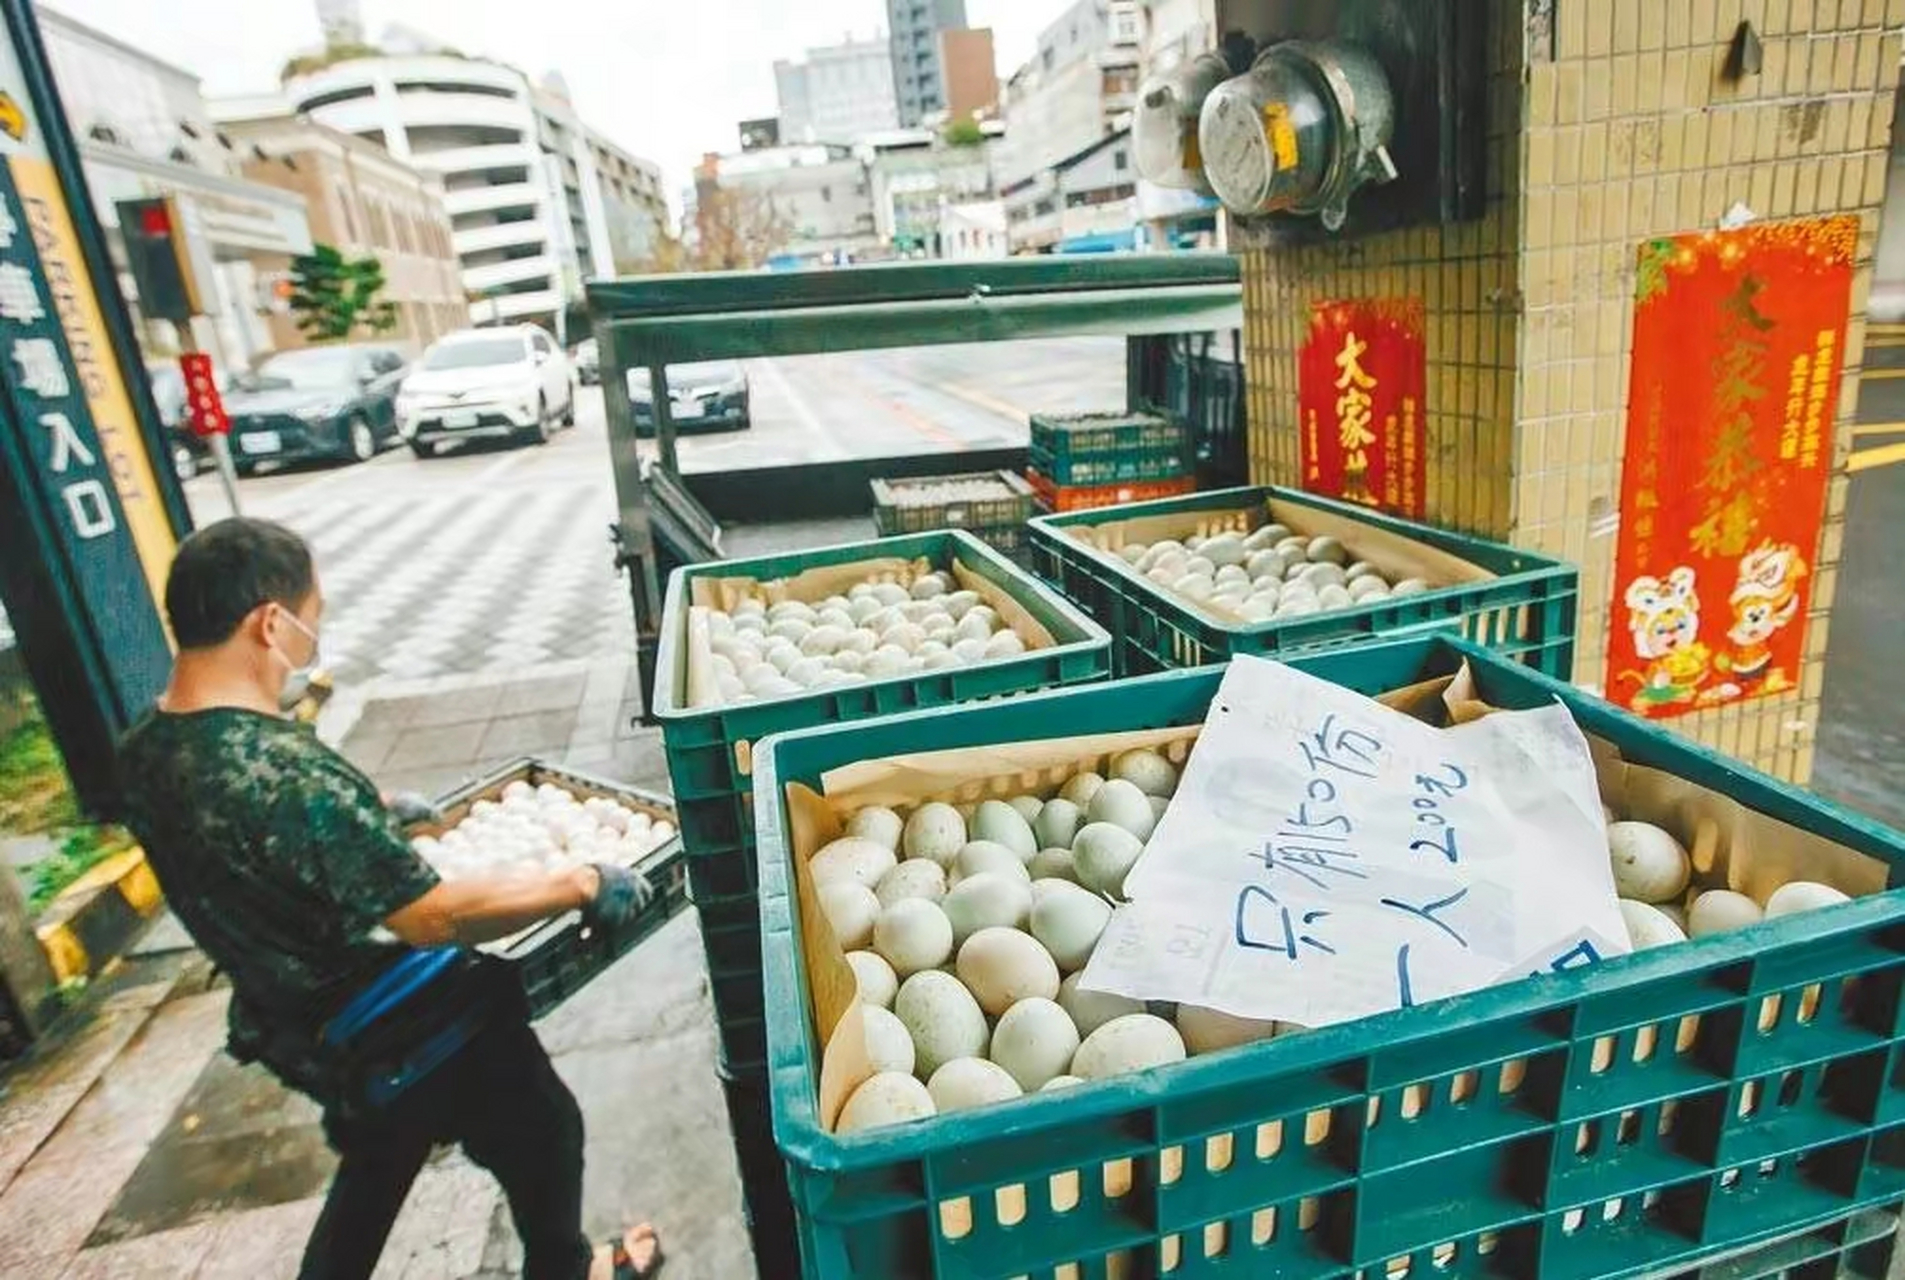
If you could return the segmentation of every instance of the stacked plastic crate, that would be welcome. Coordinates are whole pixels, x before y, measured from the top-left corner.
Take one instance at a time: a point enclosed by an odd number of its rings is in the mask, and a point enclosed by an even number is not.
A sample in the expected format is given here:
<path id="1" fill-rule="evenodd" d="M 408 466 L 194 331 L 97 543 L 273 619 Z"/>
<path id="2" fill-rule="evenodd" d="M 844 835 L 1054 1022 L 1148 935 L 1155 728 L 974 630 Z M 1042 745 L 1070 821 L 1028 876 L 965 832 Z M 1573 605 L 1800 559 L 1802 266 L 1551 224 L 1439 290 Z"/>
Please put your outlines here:
<path id="1" fill-rule="evenodd" d="M 1027 481 L 1010 471 L 1001 471 L 905 478 L 877 478 L 870 481 L 877 531 L 882 537 L 961 528 L 1017 561 L 1026 557 L 1026 524 L 1037 513 L 1035 493 Z"/>
<path id="2" fill-rule="evenodd" d="M 654 694 L 686 856 L 689 895 L 699 914 L 720 1041 L 718 1070 L 724 1082 L 733 1135 L 748 1200 L 750 1227 L 763 1275 L 775 1274 L 772 1260 L 793 1256 L 793 1219 L 769 1113 L 762 940 L 752 797 L 753 744 L 772 733 L 1011 695 L 1104 678 L 1110 673 L 1109 637 L 1099 626 L 1041 582 L 965 531 L 939 531 L 778 556 L 720 562 L 678 570 L 669 580 Z M 691 693 L 691 613 L 715 596 L 718 580 L 745 580 L 749 589 L 778 602 L 838 593 L 857 567 L 889 574 L 897 564 L 926 565 L 993 593 L 1001 609 L 1016 611 L 1045 637 L 1022 653 L 966 665 L 810 688 L 784 696 L 730 701 L 698 698 Z"/>
<path id="3" fill-rule="evenodd" d="M 1045 512 L 1068 512 L 1189 494 L 1196 489 L 1193 437 L 1187 424 L 1150 412 L 1069 415 L 1034 415 L 1031 420 L 1028 480 Z"/>

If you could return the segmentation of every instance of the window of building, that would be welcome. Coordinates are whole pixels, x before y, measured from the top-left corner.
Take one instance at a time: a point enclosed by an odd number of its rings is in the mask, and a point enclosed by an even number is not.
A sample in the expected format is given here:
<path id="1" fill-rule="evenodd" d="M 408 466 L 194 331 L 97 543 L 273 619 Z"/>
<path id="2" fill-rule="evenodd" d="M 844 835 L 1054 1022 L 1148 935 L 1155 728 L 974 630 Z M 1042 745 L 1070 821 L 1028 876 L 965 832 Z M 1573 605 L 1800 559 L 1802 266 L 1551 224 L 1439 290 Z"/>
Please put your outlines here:
<path id="1" fill-rule="evenodd" d="M 102 122 L 93 124 L 88 130 L 88 137 L 92 140 L 110 145 L 121 146 L 130 145 L 127 140 L 115 126 Z"/>
<path id="2" fill-rule="evenodd" d="M 301 111 L 310 112 L 330 105 L 370 98 L 374 93 L 374 88 L 369 85 L 360 85 L 316 95 L 299 103 Z"/>
<path id="3" fill-rule="evenodd" d="M 1129 159 L 1127 153 L 1121 150 L 1114 153 L 1113 160 L 1114 168 L 1119 171 L 1124 171 L 1128 169 L 1129 165 Z"/>
<path id="4" fill-rule="evenodd" d="M 181 165 L 194 166 L 196 161 L 193 155 L 182 145 L 175 145 L 168 154 L 168 159 Z"/>

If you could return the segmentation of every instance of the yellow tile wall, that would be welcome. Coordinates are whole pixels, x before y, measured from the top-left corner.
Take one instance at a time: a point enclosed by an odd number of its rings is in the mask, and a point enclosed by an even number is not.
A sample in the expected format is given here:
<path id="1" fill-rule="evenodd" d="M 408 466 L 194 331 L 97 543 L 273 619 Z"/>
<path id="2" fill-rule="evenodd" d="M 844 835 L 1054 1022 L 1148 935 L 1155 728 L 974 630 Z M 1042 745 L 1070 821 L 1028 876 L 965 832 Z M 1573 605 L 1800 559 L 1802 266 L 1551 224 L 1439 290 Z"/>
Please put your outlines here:
<path id="1" fill-rule="evenodd" d="M 1313 298 L 1420 293 L 1429 315 L 1429 520 L 1561 555 L 1581 565 L 1583 592 L 1576 680 L 1598 689 L 1605 655 L 1628 386 L 1636 250 L 1644 239 L 1713 227 L 1737 202 L 1765 219 L 1856 212 L 1862 225 L 1825 530 L 1817 555 L 1805 670 L 1796 693 L 1685 715 L 1671 726 L 1783 777 L 1808 778 L 1846 498 L 1845 465 L 1863 355 L 1866 305 L 1886 174 L 1905 0 L 1557 0 L 1552 49 L 1524 47 L 1520 0 L 1489 0 L 1491 35 L 1489 216 L 1481 223 L 1295 249 L 1247 251 L 1244 272 L 1253 478 L 1297 484 L 1295 357 Z M 1721 76 L 1740 21 L 1751 21 L 1765 46 L 1762 72 L 1734 85 Z"/>

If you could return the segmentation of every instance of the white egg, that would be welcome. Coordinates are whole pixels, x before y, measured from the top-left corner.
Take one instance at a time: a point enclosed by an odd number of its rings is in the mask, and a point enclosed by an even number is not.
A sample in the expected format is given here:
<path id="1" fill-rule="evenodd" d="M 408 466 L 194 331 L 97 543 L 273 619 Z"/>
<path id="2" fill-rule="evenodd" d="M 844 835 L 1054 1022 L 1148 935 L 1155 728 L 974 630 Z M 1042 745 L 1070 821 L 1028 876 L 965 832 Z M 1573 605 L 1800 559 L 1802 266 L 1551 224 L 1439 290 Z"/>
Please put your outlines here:
<path id="1" fill-rule="evenodd" d="M 842 631 L 851 632 L 857 624 L 846 609 L 829 607 L 821 609 L 816 615 L 816 627 L 830 626 Z"/>
<path id="2" fill-rule="evenodd" d="M 919 896 L 898 900 L 882 908 L 873 929 L 873 948 L 902 979 L 922 971 L 936 969 L 952 956 L 955 944 L 953 926 L 939 903 Z"/>
<path id="3" fill-rule="evenodd" d="M 930 1077 L 942 1064 L 960 1058 L 981 1057 L 989 1045 L 990 1030 L 978 1003 L 956 976 L 931 967 L 912 974 L 903 981 L 894 1003 L 894 1011 L 912 1036 L 916 1052 L 915 1071 Z"/>
<path id="4" fill-rule="evenodd" d="M 805 651 L 804 641 L 814 628 L 805 619 L 785 618 L 770 625 L 767 633 L 770 637 L 795 643 L 801 645 Z"/>
<path id="5" fill-rule="evenodd" d="M 802 652 L 811 657 L 832 655 L 846 639 L 848 632 L 843 628 L 831 626 L 817 626 L 806 634 L 799 642 Z"/>
<path id="6" fill-rule="evenodd" d="M 894 851 L 874 841 L 849 836 L 831 841 L 814 854 L 809 863 L 809 871 L 816 886 L 844 879 L 853 881 L 870 890 L 897 864 Z"/>
<path id="7" fill-rule="evenodd" d="M 887 629 L 882 636 L 882 647 L 889 646 L 897 647 L 908 654 L 913 654 L 926 639 L 925 629 L 915 623 L 902 621 Z"/>
<path id="8" fill-rule="evenodd" d="M 1086 808 L 1087 824 L 1109 823 L 1121 827 L 1142 842 L 1149 839 L 1156 825 L 1156 818 L 1144 792 L 1130 781 L 1113 777 L 1095 792 Z"/>
<path id="9" fill-rule="evenodd" d="M 904 1023 L 887 1008 L 863 1002 L 862 1014 L 865 1042 L 869 1064 L 875 1072 L 913 1072 L 916 1061 L 916 1049 L 911 1035 Z"/>
<path id="10" fill-rule="evenodd" d="M 1128 564 L 1136 565 L 1148 551 L 1147 545 L 1142 543 L 1126 543 L 1117 549 L 1118 556 Z"/>
<path id="11" fill-rule="evenodd" d="M 811 622 L 815 612 L 812 607 L 801 601 L 785 600 L 776 603 L 766 609 L 766 617 L 770 623 L 790 618 Z"/>
<path id="12" fill-rule="evenodd" d="M 927 858 L 915 858 L 901 862 L 879 881 L 875 894 L 884 907 L 902 899 L 917 897 L 937 901 L 944 897 L 948 888 L 947 872 L 936 862 Z"/>
<path id="13" fill-rule="evenodd" d="M 1409 578 L 1398 582 L 1389 588 L 1389 595 L 1394 598 L 1399 598 L 1422 594 L 1430 590 L 1430 585 L 1424 580 L 1417 578 Z"/>
<path id="14" fill-rule="evenodd" d="M 1818 882 L 1794 881 L 1781 886 L 1770 895 L 1765 906 L 1765 918 L 1770 919 L 1847 902 L 1850 898 L 1840 890 Z"/>
<path id="15" fill-rule="evenodd" d="M 1185 1045 L 1178 1031 L 1169 1022 L 1148 1013 L 1135 1013 L 1112 1019 L 1085 1037 L 1071 1065 L 1071 1072 L 1086 1080 L 1101 1079 L 1180 1061 L 1186 1057 Z"/>
<path id="16" fill-rule="evenodd" d="M 939 1114 L 968 1109 L 1019 1097 L 1022 1093 L 1020 1086 L 1006 1070 L 994 1063 L 978 1057 L 964 1057 L 942 1063 L 930 1076 L 926 1086 Z"/>
<path id="17" fill-rule="evenodd" d="M 953 806 L 938 802 L 930 802 L 917 808 L 907 819 L 903 830 L 902 847 L 907 858 L 927 857 L 947 867 L 967 841 L 967 830 L 964 818 Z"/>
<path id="18" fill-rule="evenodd" d="M 950 655 L 958 664 L 969 665 L 985 660 L 985 641 L 968 637 L 960 639 L 951 647 Z"/>
<path id="19" fill-rule="evenodd" d="M 997 660 L 1022 654 L 1027 650 L 1023 641 L 1014 631 L 1004 630 L 995 634 L 986 642 L 983 653 L 984 659 Z"/>
<path id="20" fill-rule="evenodd" d="M 1334 585 L 1324 586 L 1318 596 L 1319 609 L 1323 611 L 1331 611 L 1350 608 L 1358 602 L 1345 588 Z"/>
<path id="21" fill-rule="evenodd" d="M 987 927 L 1024 928 L 1033 905 L 1029 879 L 1022 866 L 1018 875 L 1005 872 L 984 872 L 962 879 L 951 888 L 939 904 L 950 924 L 953 946 L 959 946 L 978 931 Z"/>
<path id="22" fill-rule="evenodd" d="M 1026 818 L 1010 803 L 989 798 L 978 805 L 970 826 L 972 839 L 996 842 L 1012 850 L 1022 861 L 1027 860 L 1037 851 L 1039 845 Z"/>
<path id="23" fill-rule="evenodd" d="M 1026 865 L 1034 884 L 1043 879 L 1058 879 L 1078 883 L 1074 854 L 1071 849 L 1064 847 L 1051 847 L 1039 850 Z"/>
<path id="24" fill-rule="evenodd" d="M 1129 782 L 1147 795 L 1165 797 L 1173 795 L 1178 783 L 1178 771 L 1170 762 L 1154 750 L 1140 749 L 1125 752 L 1114 758 L 1111 767 L 1112 777 Z"/>
<path id="25" fill-rule="evenodd" d="M 528 782 L 518 778 L 506 784 L 502 790 L 501 797 L 506 801 L 516 800 L 530 797 L 534 795 L 534 790 Z"/>
<path id="26" fill-rule="evenodd" d="M 997 1017 L 1018 1000 L 1031 996 L 1055 999 L 1062 979 L 1055 960 L 1038 940 L 1014 927 L 992 927 L 977 930 L 957 948 L 956 974 L 988 1015 Z"/>
<path id="27" fill-rule="evenodd" d="M 846 953 L 846 960 L 854 972 L 859 998 L 862 1002 L 890 1009 L 898 988 L 898 977 L 890 964 L 877 953 L 870 950 L 857 950 Z"/>
<path id="28" fill-rule="evenodd" d="M 1618 905 L 1632 948 L 1642 950 L 1686 941 L 1686 935 L 1674 921 L 1653 905 L 1623 898 Z"/>
<path id="29" fill-rule="evenodd" d="M 1025 1092 L 1034 1092 L 1046 1086 L 1050 1080 L 1065 1074 L 1082 1040 L 1069 1015 L 1053 1000 L 1040 997 L 1028 997 L 1013 1004 L 1000 1017 L 992 1035 L 990 1058 L 1008 1072 Z"/>
<path id="30" fill-rule="evenodd" d="M 955 634 L 960 641 L 976 641 L 983 647 L 992 636 L 994 628 L 979 612 L 984 606 L 976 606 L 956 624 Z"/>
<path id="31" fill-rule="evenodd" d="M 944 595 L 948 589 L 945 580 L 936 574 L 921 576 L 911 584 L 910 593 L 915 600 L 927 600 Z"/>
<path id="32" fill-rule="evenodd" d="M 833 670 L 851 674 L 863 674 L 867 656 L 859 652 L 843 647 L 828 660 Z"/>
<path id="33" fill-rule="evenodd" d="M 837 1133 L 848 1134 L 933 1116 L 936 1108 L 926 1086 L 909 1074 L 890 1072 L 875 1074 L 856 1088 L 842 1108 L 836 1127 Z"/>
<path id="34" fill-rule="evenodd" d="M 839 880 L 818 886 L 817 896 L 822 910 L 842 948 L 849 951 L 864 948 L 872 941 L 875 922 L 882 913 L 881 904 L 873 890 L 851 880 Z"/>
<path id="35" fill-rule="evenodd" d="M 1686 888 L 1690 872 L 1690 860 L 1684 847 L 1667 831 L 1648 822 L 1615 822 L 1607 828 L 1607 839 L 1616 892 L 1621 897 L 1649 903 L 1664 902 L 1679 896 Z"/>
<path id="36" fill-rule="evenodd" d="M 956 856 L 948 881 L 955 886 L 963 880 L 979 874 L 996 873 L 1020 876 L 1029 884 L 1030 878 L 1023 858 L 1013 850 L 1001 844 L 986 840 L 976 840 L 967 843 Z"/>
<path id="37" fill-rule="evenodd" d="M 1038 846 L 1042 848 L 1068 848 L 1076 834 L 1082 815 L 1078 806 L 1062 797 L 1056 797 L 1042 806 L 1032 824 L 1033 835 Z"/>
<path id="38" fill-rule="evenodd" d="M 1033 882 L 1034 904 L 1029 919 L 1030 932 L 1052 957 L 1061 972 L 1068 973 L 1082 969 L 1089 960 L 1111 917 L 1111 906 L 1101 897 L 1066 879 L 1053 878 Z"/>
<path id="39" fill-rule="evenodd" d="M 1197 1055 L 1272 1038 L 1277 1033 L 1277 1023 L 1272 1020 L 1252 1019 L 1229 1014 L 1218 1010 L 1188 1005 L 1179 1005 L 1175 1019 L 1175 1024 L 1189 1053 Z"/>
<path id="40" fill-rule="evenodd" d="M 881 806 L 867 806 L 856 811 L 846 824 L 845 834 L 877 843 L 891 850 L 897 851 L 903 831 L 903 821 L 893 809 Z"/>
<path id="41" fill-rule="evenodd" d="M 959 590 L 952 592 L 941 598 L 940 603 L 945 612 L 955 620 L 961 619 L 967 611 L 980 604 L 981 598 L 977 592 L 969 590 Z"/>
<path id="42" fill-rule="evenodd" d="M 1701 893 L 1686 912 L 1685 931 L 1694 938 L 1730 931 L 1758 922 L 1765 914 L 1759 904 L 1747 895 L 1728 890 L 1718 889 Z"/>
<path id="43" fill-rule="evenodd" d="M 1084 771 L 1073 776 L 1060 788 L 1059 796 L 1084 811 L 1105 780 L 1098 772 Z"/>

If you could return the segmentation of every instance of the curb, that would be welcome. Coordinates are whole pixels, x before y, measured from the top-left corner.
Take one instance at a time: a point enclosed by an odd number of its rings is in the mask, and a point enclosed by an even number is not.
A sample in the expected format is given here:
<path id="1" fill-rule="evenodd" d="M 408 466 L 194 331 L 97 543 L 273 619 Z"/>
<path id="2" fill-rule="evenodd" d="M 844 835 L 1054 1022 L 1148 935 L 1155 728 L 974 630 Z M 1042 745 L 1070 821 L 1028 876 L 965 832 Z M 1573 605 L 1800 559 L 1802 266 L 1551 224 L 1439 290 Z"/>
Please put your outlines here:
<path id="1" fill-rule="evenodd" d="M 58 985 L 94 976 L 125 951 L 147 922 L 164 907 L 160 888 L 142 849 L 135 847 L 103 861 L 62 891 L 35 925 L 35 933 Z"/>

